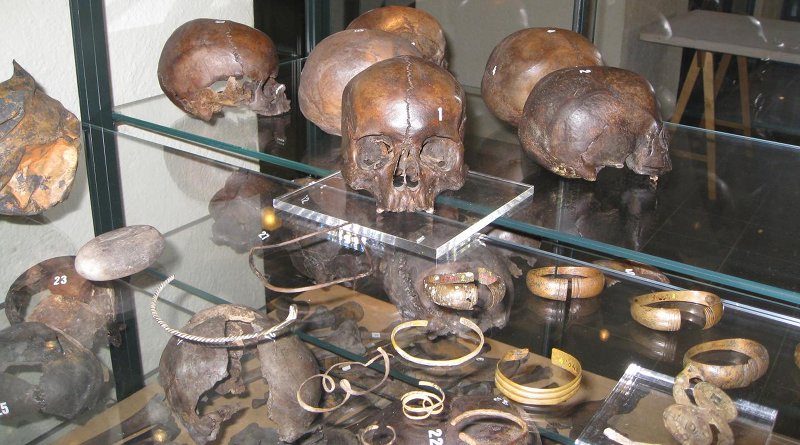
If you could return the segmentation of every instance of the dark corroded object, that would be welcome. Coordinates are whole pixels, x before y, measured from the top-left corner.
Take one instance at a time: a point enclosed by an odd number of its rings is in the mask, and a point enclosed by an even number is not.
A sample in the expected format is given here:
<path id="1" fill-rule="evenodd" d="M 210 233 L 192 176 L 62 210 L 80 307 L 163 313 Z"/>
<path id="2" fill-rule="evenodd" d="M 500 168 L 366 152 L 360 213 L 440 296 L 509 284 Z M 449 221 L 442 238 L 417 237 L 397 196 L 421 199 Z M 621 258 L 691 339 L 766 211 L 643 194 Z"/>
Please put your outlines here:
<path id="1" fill-rule="evenodd" d="M 277 49 L 269 36 L 251 27 L 229 20 L 197 19 L 183 24 L 175 30 L 165 43 L 158 64 L 158 77 L 161 88 L 172 102 L 187 113 L 207 121 L 227 106 L 246 106 L 260 115 L 272 116 L 289 112 L 290 105 L 285 93 L 285 86 L 275 81 L 278 71 Z M 225 89 L 219 93 L 211 88 L 217 81 L 227 81 Z"/>
<path id="2" fill-rule="evenodd" d="M 680 444 L 687 445 L 709 445 L 712 443 L 713 435 L 708 419 L 710 416 L 702 410 L 694 406 L 675 404 L 669 406 L 663 413 L 664 424 L 666 428 L 670 433 Z"/>
<path id="3" fill-rule="evenodd" d="M 164 238 L 156 228 L 146 225 L 133 225 L 114 230 L 95 237 L 79 249 L 75 261 L 75 268 L 80 275 L 89 280 L 98 281 L 104 281 L 116 279 L 132 275 L 143 270 L 153 264 L 163 252 L 166 244 Z"/>
<path id="4" fill-rule="evenodd" d="M 551 72 L 564 68 L 594 65 L 602 65 L 602 58 L 597 48 L 586 38 L 575 32 L 558 28 L 528 28 L 516 32 L 503 39 L 493 50 L 487 62 L 481 84 L 481 96 L 492 113 L 499 118 L 515 126 L 519 125 L 525 102 L 538 81 Z"/>
<path id="5" fill-rule="evenodd" d="M 422 57 L 438 65 L 446 68 L 445 54 L 446 50 L 446 40 L 440 23 L 430 14 L 420 9 L 403 6 L 391 5 L 369 10 L 348 24 L 347 29 L 371 29 L 384 31 L 396 34 L 411 42 L 419 51 Z"/>
<path id="6" fill-rule="evenodd" d="M 596 66 L 564 69 L 549 74 L 539 82 L 528 97 L 518 131 L 519 138 L 525 152 L 538 163 L 552 172 L 567 178 L 581 178 L 592 181 L 596 180 L 598 171 L 607 166 L 619 168 L 625 165 L 636 173 L 656 177 L 672 169 L 668 152 L 667 135 L 663 127 L 657 102 L 651 85 L 641 76 L 631 71 L 609 67 Z"/>
<path id="7" fill-rule="evenodd" d="M 343 158 L 342 175 L 349 186 L 358 190 L 366 190 L 376 198 L 378 211 L 406 212 L 422 210 L 432 212 L 435 198 L 443 190 L 457 190 L 464 184 L 467 170 L 464 160 L 464 126 L 466 118 L 464 90 L 450 73 L 433 63 L 417 57 L 401 56 L 375 64 L 353 78 L 345 89 L 342 100 L 342 142 Z"/>
<path id="8" fill-rule="evenodd" d="M 96 406 L 100 400 L 102 391 L 108 379 L 108 374 L 94 354 L 64 333 L 37 322 L 22 322 L 0 331 L 0 393 L 9 410 L 1 419 L 5 422 L 28 422 L 41 414 L 57 416 L 66 419 L 72 419 Z M 31 383 L 16 375 L 20 367 L 39 370 L 41 374 L 37 383 Z"/>
<path id="9" fill-rule="evenodd" d="M 305 117 L 329 134 L 341 135 L 342 105 L 342 93 L 350 80 L 359 73 L 375 63 L 401 55 L 419 56 L 420 52 L 407 40 L 395 34 L 379 30 L 359 29 L 348 29 L 333 34 L 325 38 L 312 50 L 303 68 L 298 89 L 298 101 L 301 111 Z"/>
<path id="10" fill-rule="evenodd" d="M 79 275 L 74 266 L 74 256 L 63 256 L 49 259 L 41 262 L 28 269 L 11 284 L 5 299 L 5 312 L 8 319 L 13 325 L 27 321 L 39 322 L 68 334 L 86 348 L 91 350 L 107 342 L 107 334 L 111 329 L 114 319 L 114 291 L 110 282 L 90 282 Z M 34 295 L 42 296 L 37 305 L 29 313 L 29 306 Z"/>
<path id="11" fill-rule="evenodd" d="M 234 348 L 214 347 L 186 341 L 173 337 L 163 351 L 159 367 L 159 378 L 166 395 L 168 404 L 198 444 L 202 445 L 216 439 L 222 423 L 229 419 L 243 407 L 237 404 L 224 405 L 215 410 L 207 409 L 201 417 L 197 410 L 201 398 L 212 390 L 221 395 L 229 394 L 238 395 L 245 391 L 241 359 L 245 349 L 240 347 Z M 295 401 L 296 391 L 302 382 L 317 372 L 317 363 L 308 348 L 295 335 L 284 335 L 273 341 L 264 341 L 255 346 L 261 365 L 261 372 L 270 388 L 267 404 L 270 419 L 276 424 L 280 439 L 291 443 L 307 432 L 315 415 L 305 411 Z M 188 334 L 211 337 L 234 336 L 262 331 L 277 324 L 247 307 L 234 305 L 219 305 L 196 313 L 182 330 Z M 320 399 L 321 390 L 319 386 L 306 385 L 304 389 L 304 400 L 315 401 Z"/>
<path id="12" fill-rule="evenodd" d="M 65 200 L 71 190 L 76 171 L 80 146 L 80 123 L 76 117 L 63 107 L 61 103 L 45 94 L 37 87 L 34 79 L 21 66 L 14 62 L 14 73 L 10 79 L 0 84 L 0 215 L 36 215 Z"/>
<path id="13" fill-rule="evenodd" d="M 388 257 L 381 266 L 384 288 L 392 303 L 396 305 L 403 320 L 428 320 L 427 334 L 431 337 L 470 331 L 459 322 L 461 317 L 467 317 L 485 331 L 493 327 L 502 327 L 506 325 L 514 293 L 512 277 L 504 263 L 494 252 L 486 247 L 477 245 L 459 256 L 458 261 L 448 263 L 434 264 L 428 259 L 408 253 L 398 251 Z M 505 297 L 498 300 L 489 287 L 481 285 L 477 289 L 477 302 L 474 308 L 468 313 L 436 304 L 425 290 L 424 279 L 433 275 L 447 275 L 467 270 L 491 270 L 506 286 Z"/>

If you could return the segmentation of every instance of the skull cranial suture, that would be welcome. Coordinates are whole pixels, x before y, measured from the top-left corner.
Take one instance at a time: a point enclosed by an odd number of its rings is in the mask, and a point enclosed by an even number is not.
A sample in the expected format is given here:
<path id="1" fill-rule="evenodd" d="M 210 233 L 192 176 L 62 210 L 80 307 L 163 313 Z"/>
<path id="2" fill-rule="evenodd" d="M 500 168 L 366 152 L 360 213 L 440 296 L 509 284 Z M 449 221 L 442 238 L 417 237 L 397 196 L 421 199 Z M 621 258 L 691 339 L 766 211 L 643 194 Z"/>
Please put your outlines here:
<path id="1" fill-rule="evenodd" d="M 538 163 L 558 175 L 569 178 L 581 178 L 592 181 L 596 180 L 598 172 L 605 166 L 620 168 L 624 165 L 639 174 L 655 177 L 671 170 L 667 139 L 652 86 L 641 76 L 631 71 L 610 67 L 590 66 L 558 70 L 543 78 L 534 88 L 526 102 L 518 133 L 524 151 Z"/>
<path id="2" fill-rule="evenodd" d="M 161 88 L 172 102 L 187 113 L 206 121 L 211 120 L 215 113 L 221 112 L 223 107 L 245 105 L 258 114 L 269 116 L 279 115 L 289 111 L 290 105 L 285 93 L 285 86 L 275 81 L 278 71 L 278 61 L 277 50 L 273 42 L 265 33 L 243 24 L 227 20 L 196 19 L 179 26 L 164 44 L 158 65 L 158 78 Z M 217 81 L 227 81 L 225 90 L 218 92 L 212 88 Z"/>
<path id="3" fill-rule="evenodd" d="M 377 200 L 377 212 L 389 211 L 394 212 L 433 211 L 435 197 L 444 190 L 456 190 L 463 186 L 467 171 L 464 159 L 465 96 L 462 87 L 449 72 L 431 62 L 417 57 L 401 56 L 377 63 L 354 77 L 348 84 L 342 96 L 342 145 L 343 159 L 342 174 L 347 184 L 354 189 L 368 191 Z"/>

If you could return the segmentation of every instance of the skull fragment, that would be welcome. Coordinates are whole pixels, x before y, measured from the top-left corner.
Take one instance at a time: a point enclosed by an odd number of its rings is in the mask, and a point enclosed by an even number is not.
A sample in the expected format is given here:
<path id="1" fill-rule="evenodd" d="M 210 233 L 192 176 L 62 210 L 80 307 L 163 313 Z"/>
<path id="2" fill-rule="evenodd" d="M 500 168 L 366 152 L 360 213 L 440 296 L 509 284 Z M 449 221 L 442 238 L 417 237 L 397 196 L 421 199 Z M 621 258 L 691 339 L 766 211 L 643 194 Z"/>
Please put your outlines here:
<path id="1" fill-rule="evenodd" d="M 196 443 L 202 445 L 216 439 L 222 424 L 242 408 L 237 404 L 226 404 L 215 409 L 207 406 L 202 415 L 198 406 L 204 395 L 212 390 L 221 395 L 229 394 L 240 395 L 246 390 L 242 374 L 242 357 L 247 349 L 242 347 L 217 347 L 186 341 L 173 337 L 162 352 L 159 368 L 159 378 L 166 395 L 166 399 L 171 409 L 180 419 Z M 318 371 L 316 360 L 308 348 L 295 335 L 284 335 L 273 341 L 263 341 L 256 346 L 263 376 L 270 388 L 267 404 L 270 419 L 276 424 L 281 441 L 292 442 L 306 433 L 315 415 L 304 410 L 296 402 L 296 392 L 301 383 Z M 192 335 L 211 337 L 237 336 L 261 331 L 271 327 L 276 323 L 247 307 L 235 305 L 219 305 L 196 313 L 182 330 Z M 322 388 L 311 385 L 304 385 L 304 400 L 314 401 L 319 400 Z"/>
<path id="2" fill-rule="evenodd" d="M 488 108 L 498 118 L 518 127 L 526 100 L 538 81 L 549 73 L 562 68 L 593 65 L 602 65 L 602 59 L 598 50 L 588 39 L 577 33 L 568 30 L 556 28 L 528 28 L 516 32 L 503 39 L 493 50 L 487 62 L 481 85 L 481 95 Z"/>
<path id="3" fill-rule="evenodd" d="M 107 371 L 94 354 L 68 335 L 37 322 L 21 322 L 0 331 L 0 392 L 10 411 L 0 418 L 3 422 L 20 423 L 28 422 L 42 414 L 56 416 L 66 419 L 72 419 L 85 412 L 96 407 L 109 376 Z M 16 374 L 20 370 L 34 370 L 41 373 L 37 382 L 32 382 Z"/>
<path id="4" fill-rule="evenodd" d="M 395 34 L 379 30 L 359 29 L 348 29 L 331 35 L 322 40 L 313 50 L 304 65 L 298 89 L 298 100 L 301 111 L 305 117 L 327 133 L 341 136 L 342 100 L 342 93 L 348 83 L 353 77 L 373 64 L 400 55 L 420 55 L 418 49 L 407 40 Z"/>
<path id="5" fill-rule="evenodd" d="M 417 57 L 401 56 L 375 64 L 354 77 L 347 86 L 342 97 L 342 141 L 343 161 L 342 174 L 347 184 L 354 189 L 366 190 L 375 197 L 379 214 L 385 210 L 393 212 L 433 211 L 435 197 L 444 190 L 456 190 L 463 186 L 467 170 L 464 160 L 465 95 L 461 86 L 449 72 L 429 61 Z"/>
<path id="6" fill-rule="evenodd" d="M 569 178 L 581 178 L 592 181 L 596 180 L 598 171 L 607 166 L 622 168 L 625 164 L 636 173 L 655 177 L 672 169 L 668 151 L 667 135 L 663 127 L 657 102 L 651 85 L 641 75 L 619 68 L 592 66 L 563 69 L 552 73 L 541 80 L 531 93 L 525 105 L 523 118 L 518 130 L 519 138 L 525 152 L 541 165 L 558 175 Z"/>
<path id="7" fill-rule="evenodd" d="M 432 15 L 420 9 L 403 6 L 391 5 L 383 7 L 376 8 L 366 12 L 355 19 L 348 25 L 347 29 L 376 29 L 396 34 L 411 42 L 420 52 L 422 57 L 446 69 L 445 53 L 446 49 L 446 41 L 440 24 Z"/>
<path id="8" fill-rule="evenodd" d="M 289 103 L 285 93 L 285 86 L 275 81 L 278 71 L 278 60 L 276 47 L 270 38 L 262 32 L 253 28 L 233 21 L 206 19 L 197 19 L 188 22 L 177 28 L 164 44 L 158 66 L 158 77 L 161 88 L 172 102 L 187 113 L 204 120 L 208 121 L 225 106 L 246 106 L 260 115 L 275 116 L 289 111 Z M 217 81 L 227 81 L 224 91 L 218 92 L 211 88 Z"/>

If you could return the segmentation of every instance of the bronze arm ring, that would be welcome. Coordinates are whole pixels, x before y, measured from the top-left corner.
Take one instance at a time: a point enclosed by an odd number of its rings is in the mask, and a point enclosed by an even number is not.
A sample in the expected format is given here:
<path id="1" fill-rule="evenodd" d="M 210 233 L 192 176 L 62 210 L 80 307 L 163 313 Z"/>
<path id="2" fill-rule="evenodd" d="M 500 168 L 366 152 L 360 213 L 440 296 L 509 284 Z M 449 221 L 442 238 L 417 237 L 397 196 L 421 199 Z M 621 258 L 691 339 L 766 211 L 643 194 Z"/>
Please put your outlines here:
<path id="1" fill-rule="evenodd" d="M 681 327 L 682 320 L 680 308 L 671 308 L 653 307 L 649 305 L 665 302 L 682 302 L 702 305 L 705 318 L 703 329 L 708 329 L 715 325 L 721 318 L 723 313 L 723 305 L 721 299 L 715 294 L 702 291 L 662 291 L 645 294 L 635 297 L 630 307 L 631 314 L 634 320 L 646 327 L 660 331 L 678 331 Z"/>
<path id="2" fill-rule="evenodd" d="M 479 341 L 476 347 L 469 353 L 459 358 L 446 360 L 436 360 L 420 358 L 413 356 L 400 347 L 396 339 L 397 334 L 402 330 L 414 327 L 424 327 L 428 326 L 428 320 L 414 320 L 403 322 L 394 327 L 391 333 L 390 340 L 395 350 L 400 356 L 413 363 L 428 366 L 443 366 L 447 367 L 460 365 L 468 361 L 480 353 L 485 341 L 483 333 L 479 326 L 467 318 L 461 317 L 458 322 L 475 332 Z"/>
<path id="3" fill-rule="evenodd" d="M 605 282 L 604 275 L 597 269 L 589 267 L 575 266 L 552 267 L 535 268 L 528 272 L 526 279 L 527 286 L 532 293 L 540 297 L 553 300 L 565 301 L 571 288 L 570 298 L 591 298 L 596 296 L 603 290 Z"/>
<path id="4" fill-rule="evenodd" d="M 426 295 L 436 304 L 458 310 L 472 310 L 478 300 L 478 287 L 475 283 L 487 286 L 491 298 L 485 309 L 489 309 L 494 306 L 504 298 L 506 288 L 505 284 L 497 274 L 485 268 L 477 267 L 477 280 L 474 272 L 461 272 L 442 274 L 435 274 L 426 276 L 423 281 L 423 288 Z"/>
<path id="5" fill-rule="evenodd" d="M 498 390 L 506 397 L 516 402 L 528 405 L 555 405 L 565 401 L 574 396 L 579 390 L 582 377 L 582 368 L 580 362 L 573 356 L 556 348 L 552 349 L 551 363 L 571 373 L 574 377 L 569 383 L 555 388 L 535 388 L 516 383 L 502 373 L 500 366 L 501 362 L 520 360 L 528 356 L 528 349 L 515 349 L 507 353 L 497 365 L 495 375 L 495 384 Z"/>
<path id="6" fill-rule="evenodd" d="M 765 374 L 769 364 L 769 355 L 767 349 L 759 343 L 748 339 L 737 338 L 718 340 L 702 343 L 690 348 L 683 357 L 683 366 L 693 365 L 701 374 L 703 379 L 723 389 L 741 388 L 747 386 Z M 721 365 L 706 364 L 693 359 L 696 355 L 709 351 L 734 351 L 748 356 L 747 362 L 741 364 Z"/>

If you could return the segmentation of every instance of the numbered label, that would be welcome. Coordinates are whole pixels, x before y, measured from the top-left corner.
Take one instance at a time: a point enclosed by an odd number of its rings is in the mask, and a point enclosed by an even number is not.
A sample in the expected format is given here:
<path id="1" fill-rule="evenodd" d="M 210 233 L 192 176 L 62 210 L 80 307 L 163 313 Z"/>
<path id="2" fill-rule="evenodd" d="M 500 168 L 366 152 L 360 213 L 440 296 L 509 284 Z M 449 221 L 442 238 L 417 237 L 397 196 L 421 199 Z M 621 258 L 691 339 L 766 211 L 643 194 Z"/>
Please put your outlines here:
<path id="1" fill-rule="evenodd" d="M 265 230 L 258 234 L 258 238 L 263 241 L 270 237 L 270 234 Z"/>
<path id="2" fill-rule="evenodd" d="M 429 441 L 429 445 L 443 445 L 444 441 L 442 437 L 442 430 L 440 429 L 431 429 L 433 430 L 428 430 Z"/>
<path id="3" fill-rule="evenodd" d="M 67 276 L 65 275 L 58 275 L 53 277 L 53 285 L 62 285 L 67 284 Z"/>
<path id="4" fill-rule="evenodd" d="M 7 402 L 0 402 L 0 416 L 4 416 L 9 414 L 10 412 L 10 410 L 7 404 Z"/>

